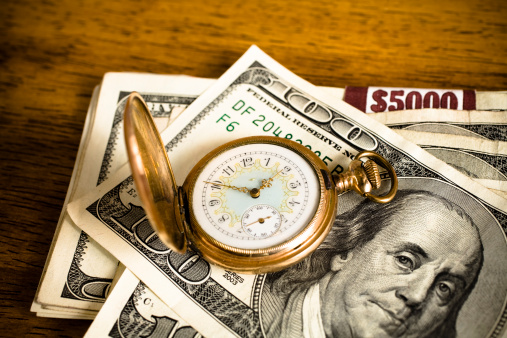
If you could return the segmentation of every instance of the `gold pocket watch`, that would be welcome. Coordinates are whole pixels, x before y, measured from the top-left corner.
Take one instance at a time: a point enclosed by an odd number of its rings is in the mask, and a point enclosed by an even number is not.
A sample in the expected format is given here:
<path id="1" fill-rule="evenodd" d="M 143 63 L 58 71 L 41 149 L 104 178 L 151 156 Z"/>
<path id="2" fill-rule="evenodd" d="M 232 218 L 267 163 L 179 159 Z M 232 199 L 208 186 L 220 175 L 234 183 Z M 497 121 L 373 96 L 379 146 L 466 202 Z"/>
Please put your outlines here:
<path id="1" fill-rule="evenodd" d="M 173 172 L 165 148 L 146 104 L 138 93 L 132 93 L 126 103 L 124 120 L 126 144 L 133 177 L 144 209 L 151 224 L 162 241 L 172 250 L 183 254 L 189 248 L 200 252 L 207 261 L 238 272 L 247 273 L 264 273 L 278 271 L 300 261 L 316 249 L 330 231 L 336 216 L 337 194 L 351 189 L 375 202 L 386 203 L 393 199 L 397 189 L 397 177 L 391 165 L 381 155 L 368 151 L 359 153 L 351 163 L 347 172 L 339 175 L 331 174 L 321 159 L 309 149 L 296 142 L 277 137 L 265 136 L 255 136 L 238 139 L 225 144 L 210 152 L 195 165 L 180 188 L 176 185 Z M 389 173 L 391 185 L 389 192 L 383 196 L 372 195 L 371 191 L 380 187 L 381 181 L 376 161 L 380 163 Z M 363 163 L 362 158 L 369 159 Z"/>

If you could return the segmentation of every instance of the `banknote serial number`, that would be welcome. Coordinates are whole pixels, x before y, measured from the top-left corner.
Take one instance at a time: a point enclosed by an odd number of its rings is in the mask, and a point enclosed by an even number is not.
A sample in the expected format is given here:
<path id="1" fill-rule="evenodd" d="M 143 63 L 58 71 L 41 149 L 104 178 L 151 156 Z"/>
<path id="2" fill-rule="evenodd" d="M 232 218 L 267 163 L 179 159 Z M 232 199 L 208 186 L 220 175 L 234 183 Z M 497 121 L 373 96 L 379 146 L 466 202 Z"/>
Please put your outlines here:
<path id="1" fill-rule="evenodd" d="M 333 164 L 333 159 L 329 156 L 325 155 L 322 151 L 314 149 L 313 150 L 311 145 L 305 143 L 300 139 L 294 137 L 292 133 L 287 133 L 283 132 L 282 127 L 278 125 L 274 122 L 267 119 L 265 115 L 259 114 L 253 114 L 256 110 L 255 108 L 249 105 L 248 106 L 244 100 L 239 100 L 231 107 L 233 112 L 237 112 L 239 116 L 245 116 L 251 119 L 250 123 L 260 129 L 264 132 L 273 134 L 274 136 L 292 140 L 300 144 L 313 151 L 330 169 L 331 173 L 339 174 L 343 172 L 344 168 L 339 164 Z M 294 118 L 290 121 L 295 125 L 323 141 L 324 143 L 328 144 L 333 148 L 351 159 L 355 159 L 355 154 L 343 149 L 342 146 L 337 143 L 333 140 L 320 133 L 316 130 Z M 232 117 L 224 112 L 216 122 L 218 124 L 222 124 L 228 132 L 233 132 L 237 127 L 241 125 L 239 121 L 234 121 Z"/>

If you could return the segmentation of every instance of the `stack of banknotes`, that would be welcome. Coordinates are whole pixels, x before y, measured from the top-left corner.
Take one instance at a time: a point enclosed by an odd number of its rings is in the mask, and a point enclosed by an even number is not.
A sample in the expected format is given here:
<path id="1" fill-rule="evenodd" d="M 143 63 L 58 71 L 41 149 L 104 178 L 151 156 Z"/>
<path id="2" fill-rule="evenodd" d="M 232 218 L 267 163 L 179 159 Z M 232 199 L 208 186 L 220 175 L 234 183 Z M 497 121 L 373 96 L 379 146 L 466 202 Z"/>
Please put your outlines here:
<path id="1" fill-rule="evenodd" d="M 164 337 L 225 336 L 259 337 L 379 336 L 494 337 L 505 335 L 507 290 L 507 92 L 488 92 L 394 88 L 339 88 L 317 87 L 297 77 L 253 45 L 219 80 L 176 75 L 160 75 L 136 73 L 108 73 L 93 93 L 69 189 L 32 308 L 38 316 L 94 320 L 86 334 L 90 337 L 149 336 Z M 376 151 L 392 163 L 399 177 L 399 204 L 386 211 L 386 229 L 411 222 L 416 225 L 414 232 L 394 231 L 389 240 L 380 242 L 380 235 L 372 235 L 366 243 L 340 255 L 340 264 L 321 262 L 325 273 L 310 271 L 303 277 L 292 274 L 243 275 L 203 262 L 183 273 L 174 266 L 174 252 L 145 244 L 134 228 L 145 215 L 141 212 L 134 221 L 125 215 L 141 208 L 131 176 L 124 141 L 122 120 L 126 97 L 133 91 L 139 92 L 147 102 L 169 154 L 177 182 L 180 186 L 195 163 L 212 149 L 230 140 L 253 135 L 268 135 L 288 138 L 303 144 L 324 159 L 330 170 L 347 166 L 356 153 L 364 149 Z M 347 193 L 339 197 L 337 217 L 354 222 L 349 213 L 360 203 L 358 198 Z M 249 114 L 243 114 L 232 107 L 240 101 L 252 108 Z M 367 247 L 369 259 L 359 261 Z M 327 114 L 313 114 L 315 106 Z M 407 201 L 411 198 L 418 205 L 415 209 Z M 235 121 L 233 130 L 226 127 Z M 311 296 L 316 284 L 318 293 Z"/>

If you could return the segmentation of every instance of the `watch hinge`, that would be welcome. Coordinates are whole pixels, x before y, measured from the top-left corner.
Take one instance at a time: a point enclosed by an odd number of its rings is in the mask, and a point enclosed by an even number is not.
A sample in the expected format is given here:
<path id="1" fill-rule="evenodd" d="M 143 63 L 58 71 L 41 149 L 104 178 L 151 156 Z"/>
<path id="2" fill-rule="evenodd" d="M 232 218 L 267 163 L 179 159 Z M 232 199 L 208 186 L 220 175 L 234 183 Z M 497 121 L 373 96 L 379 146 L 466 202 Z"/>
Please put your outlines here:
<path id="1" fill-rule="evenodd" d="M 326 190 L 330 190 L 332 187 L 332 182 L 330 177 L 328 171 L 321 169 L 321 173 L 323 177 Z"/>
<path id="2" fill-rule="evenodd" d="M 182 187 L 178 187 L 178 196 L 179 212 L 182 217 L 182 220 L 184 224 L 185 230 L 185 232 L 188 228 L 189 221 L 190 217 L 188 208 L 185 207 L 188 205 L 188 200 L 186 195 Z"/>

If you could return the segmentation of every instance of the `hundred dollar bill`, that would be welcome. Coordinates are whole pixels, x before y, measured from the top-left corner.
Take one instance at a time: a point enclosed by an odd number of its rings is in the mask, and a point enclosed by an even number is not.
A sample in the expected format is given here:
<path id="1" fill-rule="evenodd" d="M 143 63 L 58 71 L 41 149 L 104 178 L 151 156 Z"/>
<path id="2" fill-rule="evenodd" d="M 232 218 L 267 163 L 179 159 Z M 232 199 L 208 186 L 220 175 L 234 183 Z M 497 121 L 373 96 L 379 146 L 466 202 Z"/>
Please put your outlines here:
<path id="1" fill-rule="evenodd" d="M 463 173 L 489 188 L 507 192 L 507 142 L 489 140 L 484 138 L 480 138 L 450 134 L 423 132 L 404 129 L 394 129 L 398 134 L 417 144 L 438 158 L 444 161 Z"/>
<path id="2" fill-rule="evenodd" d="M 92 126 L 95 119 L 96 108 L 100 86 L 95 86 L 88 109 L 79 148 L 69 186 L 69 189 L 64 203 L 64 207 L 67 205 L 73 192 L 72 187 L 74 187 L 77 180 L 81 173 L 82 164 L 86 146 L 88 143 L 92 130 Z M 60 231 L 63 223 L 63 219 L 66 215 L 62 211 L 55 234 L 46 262 L 38 288 L 36 295 L 31 307 L 31 312 L 36 312 L 38 316 L 44 317 L 61 318 L 86 318 L 91 314 L 87 313 L 77 313 L 73 310 L 72 313 L 63 313 L 60 311 L 52 309 L 48 309 L 47 306 L 37 302 L 38 295 L 41 289 L 41 284 L 46 275 L 50 259 L 54 252 L 56 241 L 56 236 Z"/>
<path id="3" fill-rule="evenodd" d="M 344 101 L 352 105 L 362 111 L 368 113 L 378 113 L 402 110 L 420 109 L 425 108 L 463 110 L 482 110 L 507 111 L 507 91 L 486 91 L 439 89 L 404 88 L 384 87 L 347 87 L 343 97 Z"/>
<path id="4" fill-rule="evenodd" d="M 505 235 L 507 224 L 507 201 L 478 184 L 354 108 L 297 77 L 253 46 L 246 54 L 188 108 L 162 135 L 178 184 L 182 184 L 189 171 L 200 158 L 218 145 L 237 138 L 255 135 L 274 135 L 300 142 L 315 152 L 333 172 L 341 172 L 360 150 L 375 150 L 391 162 L 399 176 L 399 191 L 396 200 L 387 205 L 379 205 L 348 194 L 340 196 L 338 215 L 330 236 L 313 254 L 300 264 L 278 273 L 262 275 L 241 275 L 209 264 L 195 251 L 180 255 L 167 249 L 149 226 L 142 208 L 128 167 L 124 167 L 83 198 L 68 205 L 68 211 L 75 223 L 103 245 L 149 287 L 159 298 L 197 330 L 206 336 L 278 337 L 301 336 L 398 336 L 485 337 L 503 335 L 507 292 L 507 249 Z"/>
<path id="5" fill-rule="evenodd" d="M 77 160 L 63 209 L 32 309 L 40 315 L 45 310 L 50 311 L 45 314 L 50 317 L 56 311 L 66 312 L 71 317 L 81 314 L 83 318 L 88 318 L 100 308 L 105 299 L 117 267 L 118 261 L 85 233 L 75 226 L 66 213 L 66 205 L 75 198 L 80 197 L 92 187 L 106 180 L 108 176 L 124 164 L 127 160 L 122 129 L 122 115 L 125 98 L 133 89 L 139 91 L 148 103 L 158 127 L 162 130 L 207 87 L 215 80 L 181 76 L 123 73 L 110 73 L 105 75 L 100 91 L 96 90 L 89 115 L 93 118 L 86 123 L 86 136 L 82 139 Z M 122 91 L 110 93 L 110 85 L 123 87 Z"/>
<path id="6" fill-rule="evenodd" d="M 420 110 L 413 110 L 399 111 L 384 113 L 371 114 L 370 117 L 384 124 L 392 129 L 402 129 L 423 132 L 447 134 L 475 137 L 496 141 L 507 141 L 507 112 L 473 111 L 441 110 L 442 109 L 424 109 Z"/>
<path id="7" fill-rule="evenodd" d="M 37 311 L 37 316 L 40 317 L 52 318 L 63 319 L 70 319 L 89 320 L 93 320 L 96 316 L 95 314 L 93 315 L 80 314 L 74 315 L 70 313 L 63 313 L 60 311 L 53 311 L 42 309 L 41 311 Z"/>
<path id="8" fill-rule="evenodd" d="M 186 337 L 203 337 L 195 329 L 190 326 L 164 303 L 136 277 L 128 269 L 123 272 L 121 277 L 102 308 L 86 333 L 85 337 L 95 338 L 98 337 L 138 337 L 142 336 L 175 338 Z"/>
<path id="9" fill-rule="evenodd" d="M 419 145 L 438 158 L 453 166 L 467 175 L 475 179 L 487 187 L 499 191 L 507 191 L 507 175 L 505 147 L 507 140 L 507 112 L 469 111 L 427 109 L 423 110 L 412 110 L 375 114 L 369 115 L 374 119 L 386 125 L 406 138 Z"/>

